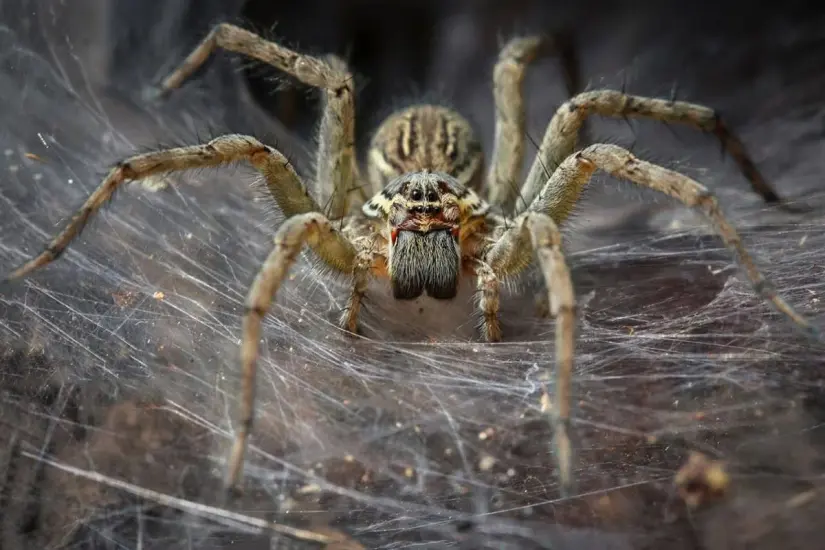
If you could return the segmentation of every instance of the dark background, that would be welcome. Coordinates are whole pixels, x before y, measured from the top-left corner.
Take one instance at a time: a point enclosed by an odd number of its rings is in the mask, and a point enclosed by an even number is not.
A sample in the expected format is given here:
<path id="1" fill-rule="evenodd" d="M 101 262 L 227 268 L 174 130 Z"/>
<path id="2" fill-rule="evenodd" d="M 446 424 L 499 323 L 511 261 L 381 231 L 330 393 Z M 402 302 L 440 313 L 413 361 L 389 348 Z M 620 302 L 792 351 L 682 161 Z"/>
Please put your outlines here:
<path id="1" fill-rule="evenodd" d="M 823 347 L 810 347 L 749 295 L 717 240 L 695 228 L 696 218 L 657 196 L 600 177 L 567 234 L 583 315 L 577 367 L 580 496 L 561 500 L 547 453 L 547 427 L 535 417 L 534 369 L 552 359 L 547 323 L 527 317 L 533 294 L 516 292 L 502 314 L 509 340 L 501 346 L 479 346 L 464 313 L 422 320 L 408 332 L 409 312 L 378 298 L 364 321 L 375 339 L 353 343 L 330 328 L 331 297 L 342 288 L 311 282 L 303 266 L 270 327 L 268 367 L 262 372 L 256 444 L 270 454 L 249 459 L 250 491 L 233 510 L 296 525 L 341 530 L 372 548 L 818 548 L 823 532 Z M 761 206 L 709 136 L 647 122 L 592 121 L 592 137 L 630 146 L 640 155 L 688 173 L 713 188 L 780 289 L 823 329 L 823 169 L 825 165 L 825 15 L 801 2 L 772 5 L 518 1 L 392 2 L 306 0 L 302 2 L 0 1 L 3 63 L 0 123 L 7 170 L 0 192 L 0 270 L 6 271 L 38 247 L 86 196 L 108 164 L 132 152 L 230 131 L 254 133 L 278 144 L 307 172 L 318 97 L 266 68 L 222 54 L 196 79 L 162 105 L 145 105 L 141 92 L 181 60 L 217 21 L 231 21 L 262 31 L 305 52 L 344 54 L 358 77 L 358 136 L 362 154 L 371 128 L 394 106 L 421 97 L 452 103 L 475 122 L 488 154 L 492 143 L 491 68 L 502 41 L 516 34 L 558 32 L 569 38 L 580 59 L 583 84 L 667 97 L 676 84 L 681 98 L 718 107 L 780 192 L 810 213 L 792 217 Z M 248 181 L 227 170 L 174 193 L 146 196 L 123 191 L 104 220 L 91 225 L 75 254 L 0 301 L 0 444 L 0 548 L 293 548 L 282 537 L 274 541 L 191 514 L 145 504 L 123 492 L 49 468 L 19 454 L 26 451 L 190 500 L 215 504 L 227 429 L 242 297 L 267 248 L 267 207 L 250 205 L 242 190 Z M 726 461 L 734 473 L 730 498 L 698 513 L 686 509 L 671 486 L 674 472 L 694 449 Z M 527 77 L 529 134 L 538 141 L 555 108 L 566 98 L 557 61 L 538 62 Z M 29 161 L 11 164 L 23 150 L 47 159 L 46 168 Z M 145 298 L 159 288 L 167 295 L 164 305 Z M 493 469 L 482 468 L 486 455 L 496 459 Z M 492 425 L 495 437 L 478 439 Z"/>

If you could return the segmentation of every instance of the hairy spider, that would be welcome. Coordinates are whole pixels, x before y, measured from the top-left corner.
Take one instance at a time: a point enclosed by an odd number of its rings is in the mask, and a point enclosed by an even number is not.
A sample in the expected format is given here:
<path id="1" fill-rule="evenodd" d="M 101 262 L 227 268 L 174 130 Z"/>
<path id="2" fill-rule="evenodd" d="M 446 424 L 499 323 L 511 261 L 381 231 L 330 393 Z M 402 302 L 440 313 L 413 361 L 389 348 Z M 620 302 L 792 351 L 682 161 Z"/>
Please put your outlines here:
<path id="1" fill-rule="evenodd" d="M 247 441 L 253 422 L 256 371 L 262 322 L 297 255 L 307 244 L 327 266 L 352 278 L 352 289 L 340 326 L 355 333 L 361 303 L 371 277 L 388 278 L 397 299 L 412 299 L 425 294 L 442 301 L 456 297 L 459 277 L 475 277 L 482 338 L 492 342 L 502 338 L 498 317 L 501 281 L 522 272 L 536 256 L 547 286 L 551 314 L 555 317 L 555 400 L 547 409 L 554 431 L 553 448 L 562 492 L 572 490 L 572 448 L 569 433 L 576 318 L 576 301 L 558 227 L 565 221 L 596 169 L 669 195 L 704 214 L 737 258 L 756 292 L 799 326 L 813 333 L 813 328 L 776 294 L 752 261 L 735 229 L 726 221 L 714 196 L 704 186 L 681 174 L 644 161 L 617 145 L 599 144 L 575 151 L 577 136 L 587 116 L 638 117 L 683 124 L 714 133 L 759 194 L 770 203 L 780 199 L 762 177 L 741 144 L 711 108 L 684 102 L 635 96 L 606 89 L 580 93 L 562 105 L 553 116 L 524 184 L 518 188 L 524 151 L 525 115 L 522 85 L 527 66 L 540 52 L 543 41 L 535 37 L 513 39 L 502 50 L 493 72 L 496 113 L 495 144 L 490 168 L 485 179 L 483 152 L 468 122 L 453 110 L 438 105 L 416 104 L 392 114 L 376 131 L 367 156 L 365 179 L 359 174 L 354 147 L 354 85 L 346 64 L 337 57 L 316 58 L 298 53 L 236 26 L 220 23 L 161 85 L 161 94 L 178 87 L 204 63 L 217 46 L 269 64 L 325 92 L 313 196 L 282 153 L 250 136 L 226 134 L 207 143 L 136 155 L 117 164 L 62 231 L 42 253 L 12 273 L 10 279 L 22 277 L 56 259 L 122 183 L 165 173 L 245 161 L 262 173 L 270 193 L 287 218 L 275 235 L 274 248 L 257 274 L 248 295 L 242 326 L 242 389 L 238 427 L 228 461 L 227 486 L 234 489 L 241 479 Z M 328 208 L 320 207 L 325 194 Z"/>

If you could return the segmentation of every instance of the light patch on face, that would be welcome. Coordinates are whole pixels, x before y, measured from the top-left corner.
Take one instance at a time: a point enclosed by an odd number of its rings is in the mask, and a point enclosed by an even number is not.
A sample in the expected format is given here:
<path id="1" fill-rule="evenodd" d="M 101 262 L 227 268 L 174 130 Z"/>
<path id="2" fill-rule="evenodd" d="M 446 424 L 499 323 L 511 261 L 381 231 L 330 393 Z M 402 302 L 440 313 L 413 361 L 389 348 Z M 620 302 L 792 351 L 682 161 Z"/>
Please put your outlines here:
<path id="1" fill-rule="evenodd" d="M 421 173 L 415 174 L 396 179 L 375 195 L 362 206 L 362 211 L 365 216 L 374 219 L 389 219 L 394 205 L 404 208 L 410 207 L 413 203 L 404 197 L 402 193 L 407 183 L 422 177 L 433 180 L 434 185 L 436 181 L 449 179 L 449 192 L 440 191 L 440 203 L 445 213 L 457 207 L 459 213 L 456 219 L 462 220 L 485 215 L 490 211 L 490 205 L 474 191 L 461 185 L 457 180 L 444 174 Z"/>
<path id="2" fill-rule="evenodd" d="M 458 205 L 462 215 L 462 219 L 466 219 L 478 216 L 485 216 L 489 211 L 490 207 L 488 203 L 482 199 L 471 189 L 465 189 L 465 193 L 461 194 L 458 198 Z"/>
<path id="3" fill-rule="evenodd" d="M 382 190 L 365 203 L 362 205 L 362 211 L 365 216 L 372 219 L 381 218 L 387 218 L 392 207 L 393 202 L 393 198 L 386 195 L 385 191 Z"/>

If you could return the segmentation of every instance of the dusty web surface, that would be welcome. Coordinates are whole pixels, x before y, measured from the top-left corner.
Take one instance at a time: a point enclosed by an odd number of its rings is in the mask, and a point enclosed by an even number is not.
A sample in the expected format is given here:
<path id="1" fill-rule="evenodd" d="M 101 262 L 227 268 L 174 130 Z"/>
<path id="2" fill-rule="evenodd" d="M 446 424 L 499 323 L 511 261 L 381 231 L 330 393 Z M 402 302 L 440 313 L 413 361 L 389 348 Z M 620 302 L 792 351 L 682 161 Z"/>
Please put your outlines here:
<path id="1" fill-rule="evenodd" d="M 582 313 L 575 380 L 578 495 L 561 500 L 549 451 L 550 431 L 538 410 L 543 373 L 552 363 L 552 324 L 533 315 L 536 277 L 526 276 L 509 294 L 502 311 L 506 342 L 489 346 L 476 341 L 467 291 L 452 306 L 391 302 L 388 290 L 374 284 L 363 320 L 366 338 L 351 339 L 334 326 L 346 292 L 345 282 L 321 279 L 310 263 L 302 260 L 267 321 L 258 381 L 257 420 L 246 470 L 248 492 L 231 511 L 319 532 L 343 532 L 370 548 L 432 547 L 509 548 L 771 547 L 804 548 L 814 540 L 823 469 L 822 346 L 812 346 L 754 296 L 723 247 L 696 219 L 662 199 L 646 209 L 643 194 L 601 177 L 593 183 L 611 192 L 590 198 L 567 236 Z M 279 218 L 255 188 L 255 174 L 241 167 L 171 178 L 169 190 L 152 194 L 136 184 L 123 190 L 60 261 L 0 294 L 0 494 L 2 547 L 186 548 L 269 547 L 253 521 L 208 517 L 198 511 L 158 507 L 104 481 L 84 479 L 82 472 L 100 474 L 183 499 L 215 506 L 236 403 L 237 360 L 243 300 Z M 183 91 L 177 120 L 160 119 L 157 108 L 79 91 L 66 83 L 61 66 L 26 49 L 12 31 L 0 28 L 0 146 L 0 270 L 4 273 L 36 252 L 94 188 L 111 162 L 159 143 L 185 143 L 214 133 L 215 108 L 198 89 Z M 658 148 L 641 129 L 639 153 L 690 173 L 716 190 L 761 266 L 789 301 L 825 330 L 825 195 L 816 174 L 822 174 L 821 105 L 764 101 L 767 112 L 742 128 L 743 137 L 784 195 L 810 208 L 811 214 L 787 215 L 760 206 L 732 167 L 709 154 L 688 131 L 678 156 L 667 157 L 677 139 Z M 693 449 L 727 462 L 733 480 L 730 499 L 700 514 L 689 514 L 672 486 L 673 475 Z M 602 206 L 626 195 L 625 220 Z M 539 136 L 547 118 L 537 117 L 532 133 Z M 718 101 L 735 105 L 735 94 Z"/>

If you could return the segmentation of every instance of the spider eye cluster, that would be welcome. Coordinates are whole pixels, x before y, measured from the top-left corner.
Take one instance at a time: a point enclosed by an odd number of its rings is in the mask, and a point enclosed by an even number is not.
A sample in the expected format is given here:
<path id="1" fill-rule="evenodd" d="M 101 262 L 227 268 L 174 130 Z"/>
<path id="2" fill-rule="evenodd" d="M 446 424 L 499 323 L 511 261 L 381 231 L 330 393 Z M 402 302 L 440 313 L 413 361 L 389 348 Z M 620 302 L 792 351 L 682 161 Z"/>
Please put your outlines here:
<path id="1" fill-rule="evenodd" d="M 488 214 L 489 205 L 472 190 L 463 185 L 455 178 L 445 173 L 422 171 L 398 176 L 363 205 L 362 212 L 367 218 L 387 220 L 393 227 L 403 229 L 406 223 L 429 227 L 460 224 L 460 220 Z"/>
<path id="2" fill-rule="evenodd" d="M 418 188 L 411 191 L 410 198 L 414 201 L 421 201 L 425 199 L 429 202 L 435 202 L 439 200 L 439 194 L 434 190 L 430 189 L 425 192 Z"/>
<path id="3" fill-rule="evenodd" d="M 407 210 L 411 213 L 422 214 L 435 214 L 441 211 L 441 206 L 436 204 L 422 204 L 410 206 Z"/>

